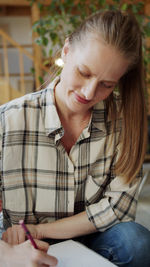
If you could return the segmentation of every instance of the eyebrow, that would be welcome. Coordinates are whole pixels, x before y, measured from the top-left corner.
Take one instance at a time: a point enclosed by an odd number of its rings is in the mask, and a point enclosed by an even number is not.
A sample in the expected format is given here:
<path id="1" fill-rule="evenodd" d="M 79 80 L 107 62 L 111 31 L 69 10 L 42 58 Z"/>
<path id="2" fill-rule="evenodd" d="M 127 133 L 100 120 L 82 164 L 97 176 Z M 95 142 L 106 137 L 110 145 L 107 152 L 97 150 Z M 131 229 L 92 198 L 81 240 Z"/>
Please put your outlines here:
<path id="1" fill-rule="evenodd" d="M 95 76 L 97 75 L 93 73 L 92 73 L 90 69 L 88 68 L 89 67 L 84 64 L 81 64 L 83 65 L 79 65 L 84 67 L 88 70 L 86 71 L 89 71 L 89 73 L 94 75 Z M 112 81 L 104 80 L 102 81 L 111 83 L 115 84 L 119 81 Z"/>

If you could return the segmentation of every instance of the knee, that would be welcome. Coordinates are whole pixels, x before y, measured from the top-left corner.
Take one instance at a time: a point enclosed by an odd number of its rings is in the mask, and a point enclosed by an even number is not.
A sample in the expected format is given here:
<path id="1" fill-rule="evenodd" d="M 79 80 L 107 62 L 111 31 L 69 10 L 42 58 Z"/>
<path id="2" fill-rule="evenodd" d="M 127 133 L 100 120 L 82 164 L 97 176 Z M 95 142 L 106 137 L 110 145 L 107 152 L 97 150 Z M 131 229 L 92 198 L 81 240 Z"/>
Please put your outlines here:
<path id="1" fill-rule="evenodd" d="M 94 250 L 108 259 L 114 263 L 118 266 L 124 266 L 137 267 L 141 266 L 148 267 L 150 266 L 150 257 L 149 253 L 150 243 L 150 231 L 149 231 L 141 225 L 134 222 L 124 222 L 126 223 L 121 223 L 114 226 L 103 233 L 98 234 L 96 239 L 95 246 Z"/>
<path id="2" fill-rule="evenodd" d="M 113 239 L 114 237 L 114 241 L 112 241 L 112 253 L 114 254 L 115 262 L 116 260 L 116 265 L 121 266 L 130 266 L 135 267 L 142 266 L 146 267 L 150 266 L 150 256 L 149 252 L 150 244 L 150 233 L 146 228 L 141 225 L 134 222 L 125 222 L 127 223 L 122 223 L 118 224 L 111 228 L 112 234 Z"/>
<path id="3" fill-rule="evenodd" d="M 150 231 L 146 229 L 146 228 L 139 224 L 134 222 L 128 222 L 124 223 L 121 223 L 114 226 L 114 230 L 116 234 L 116 238 L 120 244 L 120 248 L 121 247 L 127 246 L 132 253 L 136 253 L 143 251 L 143 250 L 148 251 L 149 251 L 150 245 Z"/>

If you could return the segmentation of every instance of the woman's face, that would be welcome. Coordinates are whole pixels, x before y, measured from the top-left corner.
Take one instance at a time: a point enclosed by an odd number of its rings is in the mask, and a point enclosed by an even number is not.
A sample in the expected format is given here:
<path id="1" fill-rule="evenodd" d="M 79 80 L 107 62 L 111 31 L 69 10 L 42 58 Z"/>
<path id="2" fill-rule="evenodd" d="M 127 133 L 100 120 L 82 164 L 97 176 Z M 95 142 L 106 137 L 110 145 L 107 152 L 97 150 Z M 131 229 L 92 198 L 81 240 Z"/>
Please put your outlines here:
<path id="1" fill-rule="evenodd" d="M 121 77 L 126 71 L 129 64 L 127 60 L 113 47 L 93 37 L 89 37 L 85 43 L 71 47 L 67 39 L 62 52 L 64 62 L 64 66 L 61 74 L 61 78 L 60 82 L 56 88 L 56 103 L 57 101 L 57 94 L 60 101 L 61 101 L 61 104 L 71 112 L 76 113 L 85 113 L 89 111 L 95 104 L 107 98 L 111 93 L 114 89 L 117 83 Z M 59 100 L 58 102 L 58 108 L 59 106 Z"/>

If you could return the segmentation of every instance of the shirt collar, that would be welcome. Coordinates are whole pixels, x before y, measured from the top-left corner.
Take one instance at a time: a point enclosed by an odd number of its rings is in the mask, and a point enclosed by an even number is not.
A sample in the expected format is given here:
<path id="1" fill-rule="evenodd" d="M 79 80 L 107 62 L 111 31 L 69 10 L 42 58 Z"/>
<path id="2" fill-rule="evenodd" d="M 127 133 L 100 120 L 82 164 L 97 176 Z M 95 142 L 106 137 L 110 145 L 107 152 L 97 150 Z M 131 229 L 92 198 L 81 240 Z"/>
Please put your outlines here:
<path id="1" fill-rule="evenodd" d="M 54 89 L 57 83 L 59 82 L 60 78 L 58 77 L 53 81 L 43 90 L 42 99 L 42 115 L 45 127 L 46 133 L 46 135 L 48 135 L 52 133 L 52 132 L 56 132 L 60 130 L 58 129 L 62 129 L 62 127 L 57 111 L 55 104 Z"/>

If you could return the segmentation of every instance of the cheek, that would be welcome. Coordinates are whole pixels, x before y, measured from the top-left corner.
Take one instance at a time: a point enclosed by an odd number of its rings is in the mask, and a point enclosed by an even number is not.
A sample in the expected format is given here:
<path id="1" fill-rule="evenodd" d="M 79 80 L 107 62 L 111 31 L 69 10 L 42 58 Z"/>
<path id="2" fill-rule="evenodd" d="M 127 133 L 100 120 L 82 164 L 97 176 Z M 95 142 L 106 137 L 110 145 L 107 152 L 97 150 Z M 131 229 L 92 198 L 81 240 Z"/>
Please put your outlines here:
<path id="1" fill-rule="evenodd" d="M 70 88 L 75 89 L 79 89 L 80 88 L 82 84 L 81 81 L 78 76 L 75 72 L 72 72 L 68 73 L 66 80 L 67 78 L 67 82 Z"/>
<path id="2" fill-rule="evenodd" d="M 81 79 L 81 78 L 75 70 L 75 69 L 70 66 L 71 67 L 65 66 L 62 71 L 61 76 L 61 77 L 63 81 L 63 85 L 67 88 L 71 90 L 72 89 L 74 90 L 75 89 L 79 90 L 83 85 L 83 79 Z"/>
<path id="3" fill-rule="evenodd" d="M 96 102 L 98 102 L 104 100 L 108 97 L 109 97 L 109 96 L 113 91 L 113 89 L 109 90 L 105 89 L 98 89 L 96 96 L 95 100 L 96 98 Z"/>

